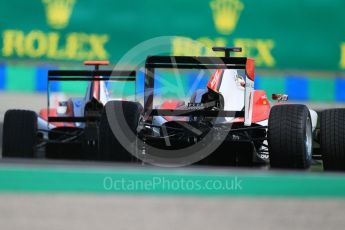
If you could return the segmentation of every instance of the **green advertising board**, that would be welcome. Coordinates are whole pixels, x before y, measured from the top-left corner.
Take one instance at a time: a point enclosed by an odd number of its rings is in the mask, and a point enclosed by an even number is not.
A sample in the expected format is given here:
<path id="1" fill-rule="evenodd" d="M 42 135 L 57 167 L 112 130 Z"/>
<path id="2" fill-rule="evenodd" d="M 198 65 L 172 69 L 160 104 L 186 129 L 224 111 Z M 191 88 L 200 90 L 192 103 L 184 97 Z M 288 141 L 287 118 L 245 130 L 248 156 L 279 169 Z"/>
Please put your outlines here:
<path id="1" fill-rule="evenodd" d="M 264 69 L 275 69 L 284 70 L 291 69 L 337 71 L 345 70 L 345 25 L 343 21 L 343 15 L 345 8 L 345 0 L 291 0 L 287 1 L 267 0 L 256 1 L 252 0 L 173 0 L 169 1 L 157 0 L 138 0 L 124 1 L 102 0 L 13 0 L 0 2 L 0 61 L 65 62 L 78 62 L 90 59 L 108 59 L 112 62 L 119 60 L 127 51 L 145 40 L 160 36 L 183 36 L 202 43 L 209 47 L 216 46 L 243 46 L 243 55 L 255 57 L 257 67 Z M 171 55 L 214 55 L 209 49 L 202 49 L 191 40 L 177 37 L 171 40 Z"/>

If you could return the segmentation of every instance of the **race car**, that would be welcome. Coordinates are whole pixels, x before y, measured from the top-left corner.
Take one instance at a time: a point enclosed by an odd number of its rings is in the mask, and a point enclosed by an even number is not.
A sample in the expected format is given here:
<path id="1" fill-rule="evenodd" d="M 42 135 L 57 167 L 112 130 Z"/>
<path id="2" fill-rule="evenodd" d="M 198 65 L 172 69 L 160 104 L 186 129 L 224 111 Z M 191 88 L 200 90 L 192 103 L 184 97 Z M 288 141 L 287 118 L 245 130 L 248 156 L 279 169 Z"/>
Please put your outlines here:
<path id="1" fill-rule="evenodd" d="M 240 52 L 242 48 L 232 48 L 214 47 L 213 51 L 220 51 L 225 53 L 224 57 L 165 56 L 151 56 L 146 59 L 145 70 L 145 93 L 143 113 L 140 115 L 141 105 L 131 104 L 139 112 L 134 116 L 140 119 L 137 132 L 141 149 L 137 147 L 137 151 L 144 160 L 152 163 L 175 166 L 197 162 L 203 164 L 238 165 L 250 166 L 256 164 L 269 163 L 272 168 L 286 168 L 305 169 L 309 167 L 312 161 L 313 143 L 313 138 L 317 122 L 317 113 L 301 104 L 290 104 L 282 103 L 272 106 L 269 101 L 265 92 L 261 90 L 254 90 L 254 59 L 242 57 L 230 57 L 230 52 Z M 177 100 L 167 100 L 158 105 L 154 105 L 155 97 L 155 73 L 162 69 L 172 69 L 177 71 L 186 69 L 201 70 L 214 70 L 205 88 L 196 90 L 189 101 Z M 281 94 L 274 94 L 273 100 L 283 101 L 287 100 L 287 95 Z M 126 146 L 131 146 L 131 143 L 127 142 Z M 160 74 L 160 78 L 164 78 L 164 75 Z"/>
<path id="2" fill-rule="evenodd" d="M 47 95 L 48 99 L 47 108 L 42 108 L 38 114 L 34 111 L 20 110 L 8 110 L 5 114 L 3 128 L 3 140 L 2 153 L 3 157 L 23 157 L 28 158 L 39 157 L 73 159 L 116 160 L 116 154 L 114 158 L 102 149 L 104 145 L 102 141 L 107 139 L 104 135 L 104 126 L 108 125 L 107 119 L 104 113 L 104 104 L 115 99 L 110 97 L 106 83 L 113 81 L 132 82 L 135 84 L 136 78 L 136 71 L 108 70 L 99 70 L 100 65 L 108 65 L 109 61 L 87 61 L 83 64 L 90 66 L 94 66 L 94 70 L 52 70 L 48 71 L 48 82 Z M 56 105 L 50 106 L 51 98 L 50 85 L 55 81 L 62 82 L 88 82 L 84 97 L 75 97 L 58 100 Z"/>

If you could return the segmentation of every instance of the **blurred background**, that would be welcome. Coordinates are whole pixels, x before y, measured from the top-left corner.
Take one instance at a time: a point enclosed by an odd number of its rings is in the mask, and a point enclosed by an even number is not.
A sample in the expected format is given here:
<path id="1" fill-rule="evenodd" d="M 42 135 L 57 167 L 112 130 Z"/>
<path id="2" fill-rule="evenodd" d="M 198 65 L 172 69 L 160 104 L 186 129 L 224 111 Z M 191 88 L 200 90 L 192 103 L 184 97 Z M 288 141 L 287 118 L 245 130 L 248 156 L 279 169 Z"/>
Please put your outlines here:
<path id="1" fill-rule="evenodd" d="M 117 1 L 103 0 L 99 1 L 85 0 L 16 0 L 12 1 L 0 1 L 0 14 L 2 19 L 0 23 L 0 89 L 2 101 L 1 111 L 20 103 L 27 107 L 27 100 L 31 101 L 34 108 L 42 106 L 46 99 L 45 94 L 47 87 L 47 69 L 82 68 L 83 60 L 109 60 L 114 64 L 129 50 L 144 41 L 161 36 L 183 36 L 171 39 L 169 55 L 215 55 L 210 48 L 214 46 L 238 46 L 243 48 L 241 55 L 256 58 L 256 88 L 265 89 L 269 95 L 273 93 L 287 93 L 292 101 L 304 102 L 317 109 L 332 106 L 341 106 L 345 101 L 345 25 L 342 18 L 345 2 L 341 0 L 297 0 L 285 1 L 263 0 L 259 1 L 241 0 L 210 0 L 192 1 L 176 0 L 172 1 L 148 0 Z M 64 83 L 58 83 L 53 86 L 53 91 L 73 92 L 78 91 L 78 86 L 69 86 Z M 137 87 L 142 87 L 142 75 L 138 75 Z M 184 89 L 190 88 L 191 80 L 184 83 Z M 16 100 L 9 105 L 4 102 L 7 98 Z M 126 87 L 129 91 L 133 91 L 133 87 Z M 205 47 L 197 46 L 200 41 Z M 82 84 L 79 89 L 84 89 Z"/>

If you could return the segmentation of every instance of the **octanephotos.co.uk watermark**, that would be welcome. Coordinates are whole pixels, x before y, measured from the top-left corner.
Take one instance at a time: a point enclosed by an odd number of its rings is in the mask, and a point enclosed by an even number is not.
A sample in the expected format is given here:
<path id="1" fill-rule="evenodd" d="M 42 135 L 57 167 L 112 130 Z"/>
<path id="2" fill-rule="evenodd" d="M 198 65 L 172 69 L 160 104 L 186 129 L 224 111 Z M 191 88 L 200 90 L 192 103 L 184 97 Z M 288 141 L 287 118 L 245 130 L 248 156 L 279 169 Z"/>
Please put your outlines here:
<path id="1" fill-rule="evenodd" d="M 152 191 L 156 190 L 165 191 L 224 191 L 234 191 L 243 189 L 243 182 L 240 178 L 236 177 L 231 177 L 228 179 L 198 179 L 176 178 L 171 178 L 163 176 L 154 176 L 150 178 L 146 179 L 132 179 L 113 177 L 108 176 L 103 178 L 103 188 L 107 191 Z"/>

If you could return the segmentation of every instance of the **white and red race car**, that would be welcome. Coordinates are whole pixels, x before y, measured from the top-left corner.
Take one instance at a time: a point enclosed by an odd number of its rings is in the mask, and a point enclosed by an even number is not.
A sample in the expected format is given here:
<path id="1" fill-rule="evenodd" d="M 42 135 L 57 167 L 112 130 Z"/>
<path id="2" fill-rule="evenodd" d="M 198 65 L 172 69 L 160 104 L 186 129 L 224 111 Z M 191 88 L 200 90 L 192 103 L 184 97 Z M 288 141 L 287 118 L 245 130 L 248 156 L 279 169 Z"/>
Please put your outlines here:
<path id="1" fill-rule="evenodd" d="M 136 72 L 119 70 L 115 71 L 109 70 L 100 70 L 99 66 L 104 65 L 108 65 L 109 61 L 85 61 L 85 65 L 95 66 L 94 70 L 52 70 L 48 72 L 48 103 L 47 107 L 40 110 L 38 114 L 34 111 L 20 110 L 8 110 L 5 114 L 4 120 L 2 153 L 4 157 L 23 157 L 27 158 L 40 157 L 72 159 L 113 160 L 118 158 L 104 154 L 108 154 L 101 150 L 103 145 L 102 140 L 108 139 L 104 136 L 103 127 L 108 125 L 106 116 L 104 113 L 104 106 L 107 102 L 116 100 L 111 98 L 106 83 L 114 81 L 136 82 Z M 55 81 L 64 82 L 88 82 L 84 97 L 73 97 L 66 99 L 59 98 L 55 105 L 50 105 L 52 95 L 50 91 L 50 84 Z M 131 159 L 130 154 L 124 161 Z"/>
<path id="2" fill-rule="evenodd" d="M 154 163 L 162 163 L 176 165 L 197 162 L 208 164 L 252 165 L 256 163 L 270 162 L 271 167 L 286 168 L 308 168 L 312 160 L 312 153 L 313 133 L 316 129 L 317 121 L 317 113 L 300 104 L 286 104 L 280 103 L 272 107 L 265 92 L 261 90 L 254 90 L 254 60 L 249 58 L 235 57 L 230 57 L 230 52 L 240 52 L 241 48 L 226 48 L 216 47 L 212 50 L 225 52 L 225 57 L 206 57 L 152 56 L 147 58 L 146 63 L 144 112 L 143 120 L 139 134 L 140 139 L 145 140 L 144 147 L 146 153 L 145 160 Z M 180 100 L 166 101 L 158 106 L 154 106 L 155 73 L 160 69 L 170 69 L 214 70 L 205 89 L 196 90 L 188 103 Z M 272 98 L 279 101 L 287 100 L 287 95 L 275 94 Z"/>

